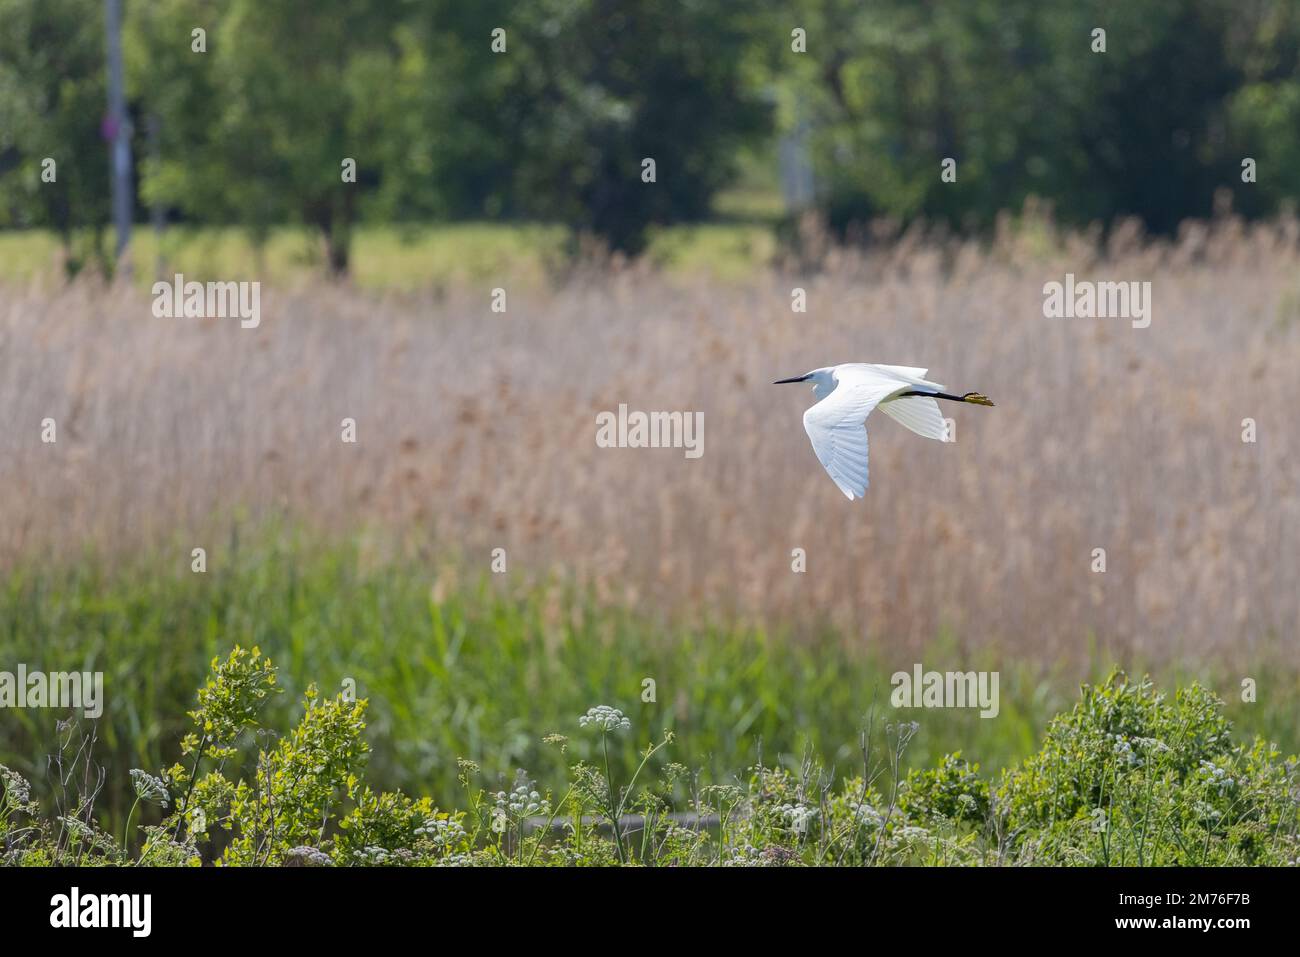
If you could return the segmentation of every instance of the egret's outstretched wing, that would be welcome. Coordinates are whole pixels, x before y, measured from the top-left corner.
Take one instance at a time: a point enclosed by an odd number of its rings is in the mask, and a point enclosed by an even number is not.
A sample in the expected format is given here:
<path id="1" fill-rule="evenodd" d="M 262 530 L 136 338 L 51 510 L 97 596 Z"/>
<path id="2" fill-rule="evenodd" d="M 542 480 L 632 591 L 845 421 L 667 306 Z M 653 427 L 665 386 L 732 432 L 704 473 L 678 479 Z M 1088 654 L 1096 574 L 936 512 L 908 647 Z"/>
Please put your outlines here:
<path id="1" fill-rule="evenodd" d="M 935 399 L 927 396 L 908 396 L 888 399 L 880 403 L 880 411 L 888 415 L 913 432 L 924 437 L 941 441 L 947 441 L 948 435 L 947 424 Z"/>
<path id="2" fill-rule="evenodd" d="M 863 496 L 868 485 L 868 441 L 864 420 L 880 401 L 893 393 L 910 387 L 910 383 L 904 382 L 868 365 L 855 364 L 836 368 L 834 375 L 838 385 L 831 393 L 806 411 L 802 420 L 818 459 L 841 491 L 850 499 Z"/>
<path id="3" fill-rule="evenodd" d="M 926 373 L 931 370 L 919 368 L 914 365 L 883 365 L 874 362 L 874 366 L 890 376 L 896 376 L 902 380 L 913 382 L 926 382 Z M 933 382 L 927 382 L 927 385 L 933 385 Z M 944 386 L 939 386 L 941 390 Z"/>
<path id="4" fill-rule="evenodd" d="M 935 399 L 922 396 L 909 396 L 881 402 L 881 410 L 913 432 L 924 437 L 942 441 L 947 441 L 947 424 Z M 928 368 L 876 365 L 877 369 L 911 383 L 916 390 L 942 392 L 946 386 L 926 380 Z"/>

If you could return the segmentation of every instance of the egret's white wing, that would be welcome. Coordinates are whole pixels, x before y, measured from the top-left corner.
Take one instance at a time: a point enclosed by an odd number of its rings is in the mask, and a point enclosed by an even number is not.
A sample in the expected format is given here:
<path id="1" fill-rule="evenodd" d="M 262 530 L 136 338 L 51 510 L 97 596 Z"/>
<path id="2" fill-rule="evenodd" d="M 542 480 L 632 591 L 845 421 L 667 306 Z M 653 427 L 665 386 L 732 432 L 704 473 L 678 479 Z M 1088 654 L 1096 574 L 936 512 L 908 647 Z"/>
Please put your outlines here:
<path id="1" fill-rule="evenodd" d="M 841 491 L 850 499 L 863 496 L 868 485 L 868 440 L 864 421 L 875 406 L 892 393 L 908 388 L 912 385 L 867 364 L 852 364 L 836 367 L 833 374 L 838 384 L 830 394 L 807 410 L 802 420 L 818 459 Z"/>
<path id="2" fill-rule="evenodd" d="M 881 410 L 918 435 L 941 441 L 947 441 L 947 424 L 935 399 L 918 396 L 910 396 L 881 402 Z M 925 379 L 928 372 L 926 368 L 885 365 L 875 365 L 876 368 L 910 383 L 914 388 L 924 391 L 943 391 L 945 386 Z"/>
<path id="3" fill-rule="evenodd" d="M 897 366 L 880 364 L 876 364 L 876 368 L 901 377 L 919 380 L 923 380 L 929 369 L 924 368 Z"/>
<path id="4" fill-rule="evenodd" d="M 878 364 L 873 367 L 888 374 L 919 387 L 932 389 L 936 391 L 943 391 L 946 387 L 942 385 L 925 379 L 928 369 L 922 368 L 885 365 Z"/>
<path id="5" fill-rule="evenodd" d="M 935 399 L 922 396 L 908 396 L 904 397 L 888 399 L 880 403 L 880 411 L 888 415 L 913 432 L 924 437 L 941 441 L 947 441 L 947 424 Z"/>

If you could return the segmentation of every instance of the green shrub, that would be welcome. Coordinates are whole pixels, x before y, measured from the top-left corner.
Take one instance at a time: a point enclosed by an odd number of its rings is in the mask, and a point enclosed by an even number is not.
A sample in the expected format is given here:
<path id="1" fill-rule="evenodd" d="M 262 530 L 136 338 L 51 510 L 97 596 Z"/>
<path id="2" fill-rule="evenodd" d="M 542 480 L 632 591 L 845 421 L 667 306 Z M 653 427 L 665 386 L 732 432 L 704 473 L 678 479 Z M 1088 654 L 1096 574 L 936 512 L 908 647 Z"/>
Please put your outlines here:
<path id="1" fill-rule="evenodd" d="M 1050 723 L 1042 750 L 1005 775 L 997 790 L 994 826 L 1017 856 L 1030 862 L 1055 864 L 1186 865 L 1273 864 L 1293 862 L 1297 855 L 1296 828 L 1295 758 L 1281 763 L 1277 749 L 1259 739 L 1249 746 L 1234 743 L 1221 699 L 1195 683 L 1170 699 L 1154 690 L 1149 680 L 1134 682 L 1117 672 L 1102 684 L 1084 687 L 1080 704 Z"/>
<path id="2" fill-rule="evenodd" d="M 899 808 L 905 816 L 930 826 L 946 822 L 983 822 L 989 814 L 989 784 L 978 775 L 979 765 L 967 762 L 958 751 L 941 758 L 938 768 L 910 771 L 900 791 Z"/>

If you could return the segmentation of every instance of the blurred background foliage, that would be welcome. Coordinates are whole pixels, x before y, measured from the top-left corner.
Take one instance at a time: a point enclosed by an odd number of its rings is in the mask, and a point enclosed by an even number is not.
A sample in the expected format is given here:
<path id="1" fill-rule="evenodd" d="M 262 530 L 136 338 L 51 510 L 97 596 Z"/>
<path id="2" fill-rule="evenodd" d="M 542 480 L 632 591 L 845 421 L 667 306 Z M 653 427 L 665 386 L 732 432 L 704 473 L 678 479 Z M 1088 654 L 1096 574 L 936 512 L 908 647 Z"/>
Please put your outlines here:
<path id="1" fill-rule="evenodd" d="M 654 226 L 740 215 L 778 222 L 811 206 L 843 236 L 879 216 L 904 224 L 919 218 L 978 233 L 1032 196 L 1046 200 L 1063 223 L 1085 224 L 1136 215 L 1153 232 L 1173 232 L 1184 218 L 1208 216 L 1227 189 L 1237 210 L 1253 217 L 1276 213 L 1300 191 L 1300 6 L 1287 0 L 919 0 L 720 3 L 681 0 L 126 0 L 125 39 L 138 220 L 243 227 L 258 242 L 284 224 L 318 233 L 330 271 L 347 272 L 353 232 L 359 224 L 529 220 L 560 224 L 573 242 L 586 235 L 631 254 L 644 250 Z M 104 16 L 101 0 L 0 0 L 0 226 L 56 230 L 73 264 L 100 257 L 108 218 Z M 792 166 L 808 170 L 812 187 L 772 204 Z M 61 189 L 42 188 L 40 162 L 56 158 Z M 358 162 L 356 185 L 341 183 L 342 158 Z M 957 184 L 941 182 L 940 163 L 956 159 Z M 1258 163 L 1258 183 L 1242 182 L 1245 157 Z M 656 159 L 656 183 L 641 182 L 645 157 Z M 791 50 L 794 29 L 806 31 L 806 53 Z M 206 53 L 192 50 L 194 29 L 206 30 Z M 492 51 L 494 29 L 504 29 L 505 52 Z M 1097 27 L 1105 29 L 1105 53 L 1093 52 Z M 718 203 L 727 191 L 759 202 Z"/>

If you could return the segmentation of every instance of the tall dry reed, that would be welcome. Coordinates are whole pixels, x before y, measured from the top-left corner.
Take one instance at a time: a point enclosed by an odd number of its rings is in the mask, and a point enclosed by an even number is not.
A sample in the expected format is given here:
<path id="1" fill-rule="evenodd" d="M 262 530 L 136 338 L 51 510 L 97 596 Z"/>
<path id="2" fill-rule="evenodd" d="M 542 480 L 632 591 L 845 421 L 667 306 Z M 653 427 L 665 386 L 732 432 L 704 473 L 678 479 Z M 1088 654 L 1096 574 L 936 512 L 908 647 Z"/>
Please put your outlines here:
<path id="1" fill-rule="evenodd" d="M 1089 640 L 1157 659 L 1180 659 L 1280 642 L 1295 647 L 1300 606 L 1300 431 L 1294 422 L 1300 364 L 1300 250 L 1294 221 L 1252 227 L 1230 218 L 1186 227 L 1176 241 L 1150 242 L 1128 226 L 1098 236 L 1057 234 L 1044 222 L 1003 230 L 992 244 L 929 241 L 912 234 L 865 253 L 828 249 L 812 267 L 772 267 L 737 285 L 668 276 L 637 267 L 589 266 L 554 284 L 514 283 L 510 275 L 417 296 L 366 294 L 339 287 L 263 288 L 261 328 L 243 331 L 235 319 L 156 319 L 140 290 L 82 282 L 65 288 L 0 286 L 0 560 L 75 559 L 86 549 L 122 554 L 146 545 L 194 541 L 220 563 L 213 516 L 283 513 L 330 530 L 393 529 L 487 571 L 490 548 L 507 548 L 510 575 L 558 574 L 593 586 L 608 601 L 802 627 L 836 625 L 853 641 L 881 641 L 911 650 L 947 627 L 965 647 L 990 645 L 1040 660 L 1066 659 Z M 771 380 L 853 359 L 929 367 L 938 382 L 991 395 L 996 409 L 955 406 L 956 444 L 926 442 L 880 414 L 871 417 L 871 487 L 864 501 L 847 502 L 818 465 L 800 424 L 809 393 Z M 1151 281 L 1154 319 L 1146 330 L 1121 319 L 1044 319 L 1042 285 L 1072 272 L 1080 279 Z M 596 414 L 618 407 L 702 412 L 704 454 L 596 447 Z M 493 286 L 507 289 L 508 313 L 489 310 Z M 356 418 L 358 444 L 340 442 L 342 418 Z M 791 312 L 792 287 L 807 289 L 808 313 Z M 58 443 L 41 443 L 40 422 L 56 419 Z M 807 574 L 791 571 L 793 548 L 807 550 Z M 1258 442 L 1241 441 L 1244 418 L 1257 421 Z M 1093 572 L 1093 548 L 1105 548 L 1107 571 Z"/>

